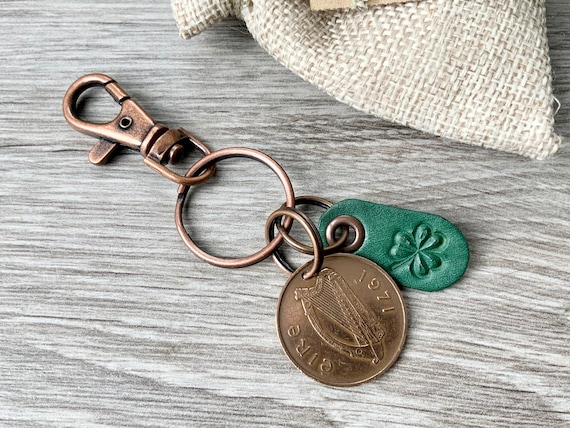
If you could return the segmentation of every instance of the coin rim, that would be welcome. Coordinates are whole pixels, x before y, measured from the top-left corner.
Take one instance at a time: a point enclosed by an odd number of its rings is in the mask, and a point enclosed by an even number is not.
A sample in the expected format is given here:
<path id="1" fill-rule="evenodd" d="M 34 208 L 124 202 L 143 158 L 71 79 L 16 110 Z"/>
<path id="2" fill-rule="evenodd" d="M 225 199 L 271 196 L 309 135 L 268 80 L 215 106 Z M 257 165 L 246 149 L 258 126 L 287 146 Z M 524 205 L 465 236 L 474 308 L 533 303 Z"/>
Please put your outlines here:
<path id="1" fill-rule="evenodd" d="M 408 322 L 407 310 L 402 293 L 398 285 L 392 277 L 380 266 L 366 258 L 352 254 L 333 254 L 324 257 L 325 264 L 327 259 L 341 257 L 345 258 L 347 257 L 360 259 L 364 263 L 370 265 L 384 273 L 386 278 L 397 292 L 397 295 L 403 309 L 403 334 L 399 343 L 397 352 L 385 367 L 380 371 L 364 379 L 352 382 L 328 382 L 313 375 L 303 370 L 297 362 L 292 356 L 284 342 L 281 332 L 279 318 L 281 306 L 285 292 L 294 277 L 302 271 L 306 269 L 314 262 L 310 261 L 299 267 L 288 279 L 282 289 L 277 304 L 275 319 L 277 333 L 283 350 L 288 358 L 299 371 L 316 381 L 329 386 L 338 387 L 347 387 L 360 385 L 373 379 L 383 374 L 391 368 L 398 359 L 404 347 L 407 338 Z"/>

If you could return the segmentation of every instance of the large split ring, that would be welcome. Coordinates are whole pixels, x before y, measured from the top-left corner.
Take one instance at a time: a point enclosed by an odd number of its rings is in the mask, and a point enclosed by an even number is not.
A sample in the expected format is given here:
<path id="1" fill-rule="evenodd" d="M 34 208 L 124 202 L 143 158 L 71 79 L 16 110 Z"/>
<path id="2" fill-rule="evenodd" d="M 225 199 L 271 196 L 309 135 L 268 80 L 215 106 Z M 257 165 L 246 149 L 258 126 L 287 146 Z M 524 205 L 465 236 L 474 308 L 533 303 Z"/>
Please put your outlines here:
<path id="1" fill-rule="evenodd" d="M 195 243 L 184 226 L 182 212 L 190 186 L 180 185 L 178 189 L 178 196 L 175 211 L 175 222 L 180 237 L 191 252 L 201 259 L 211 264 L 221 267 L 233 268 L 249 266 L 259 262 L 272 255 L 283 241 L 283 235 L 278 235 L 259 251 L 246 257 L 236 258 L 228 258 L 215 256 L 204 251 Z M 295 203 L 294 191 L 290 180 L 284 169 L 274 159 L 262 152 L 253 149 L 237 147 L 218 150 L 206 155 L 198 160 L 186 173 L 186 177 L 193 177 L 202 173 L 209 167 L 222 160 L 237 157 L 253 159 L 266 165 L 277 175 L 283 186 L 286 198 L 286 207 L 294 209 Z M 292 216 L 286 216 L 282 223 L 286 230 L 290 229 L 293 220 Z"/>

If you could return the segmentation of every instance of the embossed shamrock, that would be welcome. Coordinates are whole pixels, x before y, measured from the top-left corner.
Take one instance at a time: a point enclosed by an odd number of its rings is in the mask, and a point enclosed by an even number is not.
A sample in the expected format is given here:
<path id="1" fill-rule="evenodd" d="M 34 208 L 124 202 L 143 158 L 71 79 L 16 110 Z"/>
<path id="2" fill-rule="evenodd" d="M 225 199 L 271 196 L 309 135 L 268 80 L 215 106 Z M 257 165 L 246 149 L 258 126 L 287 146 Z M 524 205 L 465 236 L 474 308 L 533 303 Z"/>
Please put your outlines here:
<path id="1" fill-rule="evenodd" d="M 390 250 L 390 255 L 396 260 L 389 268 L 395 270 L 404 267 L 408 268 L 415 277 L 420 278 L 427 276 L 432 270 L 436 269 L 442 265 L 442 260 L 440 255 L 443 250 L 444 239 L 443 235 L 437 232 L 433 232 L 429 226 L 422 223 L 416 227 L 412 233 L 401 231 L 394 236 L 393 246 Z"/>

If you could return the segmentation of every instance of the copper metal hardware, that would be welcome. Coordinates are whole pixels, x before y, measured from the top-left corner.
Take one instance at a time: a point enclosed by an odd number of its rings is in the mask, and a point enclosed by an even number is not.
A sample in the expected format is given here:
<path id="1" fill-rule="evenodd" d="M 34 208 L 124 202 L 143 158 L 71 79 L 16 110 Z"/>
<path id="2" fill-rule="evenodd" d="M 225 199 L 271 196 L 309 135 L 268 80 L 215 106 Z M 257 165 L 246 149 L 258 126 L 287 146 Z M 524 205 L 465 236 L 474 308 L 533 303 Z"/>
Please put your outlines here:
<path id="1" fill-rule="evenodd" d="M 186 245 L 197 257 L 216 266 L 236 268 L 255 264 L 272 255 L 282 268 L 292 270 L 278 249 L 284 240 L 296 250 L 314 255 L 314 259 L 295 271 L 285 285 L 278 302 L 277 324 L 280 340 L 287 355 L 300 370 L 317 380 L 329 385 L 340 386 L 356 385 L 382 373 L 391 366 L 402 349 L 407 327 L 406 310 L 396 284 L 379 266 L 358 256 L 343 254 L 328 255 L 336 251 L 357 251 L 364 239 L 364 227 L 355 217 L 341 216 L 331 221 L 325 231 L 329 246 L 325 248 L 318 229 L 308 216 L 296 209 L 296 205 L 310 204 L 329 209 L 333 203 L 319 197 L 309 196 L 296 198 L 290 179 L 280 164 L 263 152 L 246 148 L 228 148 L 212 152 L 207 146 L 183 129 L 171 129 L 157 123 L 111 77 L 101 74 L 91 74 L 82 77 L 73 83 L 65 94 L 63 108 L 64 117 L 74 129 L 100 139 L 89 154 L 89 160 L 96 165 L 106 164 L 122 146 L 139 151 L 145 164 L 170 180 L 179 184 L 175 213 L 175 223 L 180 236 Z M 183 208 L 191 186 L 203 183 L 213 174 L 219 161 L 235 157 L 249 158 L 260 162 L 267 166 L 277 175 L 284 189 L 286 202 L 269 216 L 265 224 L 266 246 L 249 256 L 238 258 L 225 258 L 209 254 L 196 245 L 183 224 Z M 93 123 L 81 119 L 78 114 L 77 104 L 82 94 L 91 87 L 101 87 L 122 107 L 118 116 L 106 123 Z M 176 162 L 189 148 L 197 148 L 204 155 L 181 176 L 163 164 Z M 299 222 L 309 236 L 312 246 L 303 245 L 288 234 L 293 220 Z M 350 226 L 355 230 L 355 240 L 347 246 Z M 337 239 L 339 228 L 342 233 Z"/>
<path id="2" fill-rule="evenodd" d="M 115 80 L 103 74 L 88 74 L 76 80 L 68 89 L 63 99 L 63 113 L 70 126 L 81 132 L 101 139 L 92 149 L 89 154 L 90 162 L 97 165 L 105 164 L 119 151 L 122 146 L 139 151 L 144 158 L 144 163 L 170 180 L 180 184 L 189 186 L 201 183 L 211 177 L 215 169 L 213 165 L 202 173 L 191 177 L 184 177 L 167 168 L 163 163 L 176 163 L 186 150 L 196 147 L 204 154 L 210 153 L 210 149 L 184 129 L 170 129 L 163 125 L 157 124 L 151 116 L 117 84 Z M 106 123 L 94 123 L 83 120 L 79 117 L 77 110 L 77 103 L 82 94 L 89 89 L 98 86 L 104 88 L 114 101 L 121 105 L 121 110 L 118 116 Z"/>
<path id="3" fill-rule="evenodd" d="M 323 244 L 318 231 L 314 223 L 303 213 L 293 208 L 285 207 L 273 212 L 268 218 L 266 224 L 266 229 L 273 226 L 273 221 L 281 217 L 292 218 L 299 222 L 308 234 L 313 246 L 312 246 L 314 257 L 311 269 L 301 274 L 303 279 L 307 280 L 318 274 L 321 270 L 324 258 L 324 253 Z M 290 245 L 292 245 L 293 240 L 286 232 L 280 235 Z"/>
<path id="4" fill-rule="evenodd" d="M 75 130 L 101 139 L 89 152 L 89 159 L 93 164 L 101 165 L 106 163 L 123 147 L 139 151 L 145 164 L 170 180 L 179 184 L 178 195 L 175 213 L 176 226 L 184 243 L 198 257 L 212 264 L 223 267 L 242 267 L 257 263 L 273 254 L 278 264 L 284 269 L 293 270 L 277 249 L 284 240 L 296 250 L 309 254 L 315 253 L 315 262 L 310 274 L 314 274 L 324 254 L 340 251 L 353 251 L 361 245 L 363 237 L 363 227 L 353 223 L 352 218 L 335 219 L 327 230 L 327 237 L 331 245 L 323 249 L 316 246 L 316 240 L 322 248 L 320 236 L 314 232 L 317 228 L 305 215 L 295 210 L 296 204 L 311 204 L 320 206 L 326 209 L 332 205 L 329 201 L 314 196 L 296 198 L 289 178 L 281 166 L 269 156 L 256 150 L 245 148 L 228 148 L 213 152 L 203 143 L 184 129 L 170 129 L 158 123 L 109 76 L 97 73 L 83 76 L 78 79 L 68 88 L 63 101 L 63 113 L 66 120 Z M 190 187 L 205 182 L 214 172 L 218 161 L 234 157 L 244 157 L 259 161 L 270 167 L 280 180 L 285 191 L 286 201 L 281 208 L 287 212 L 272 216 L 266 227 L 266 246 L 250 256 L 239 258 L 226 258 L 214 256 L 200 249 L 193 241 L 183 224 L 182 211 Z M 79 117 L 77 105 L 80 98 L 87 90 L 94 87 L 102 87 L 121 108 L 120 113 L 107 123 L 95 123 L 84 120 Z M 184 176 L 177 174 L 163 164 L 174 163 L 183 155 L 186 149 L 197 148 L 204 156 L 193 165 Z M 293 219 L 297 219 L 308 232 L 313 242 L 313 247 L 299 243 L 288 235 Z M 354 227 L 357 232 L 355 241 L 349 247 L 345 245 L 348 235 L 348 226 Z M 342 235 L 335 240 L 335 231 L 340 227 L 343 231 Z M 274 226 L 278 232 L 275 237 Z"/>
<path id="5" fill-rule="evenodd" d="M 183 223 L 182 213 L 189 186 L 180 185 L 178 189 L 178 195 L 175 212 L 175 220 L 177 229 L 181 238 L 191 252 L 203 260 L 211 264 L 222 267 L 235 268 L 248 266 L 261 261 L 268 257 L 276 250 L 283 240 L 283 236 L 279 235 L 259 251 L 249 256 L 240 258 L 225 258 L 212 255 L 199 248 L 190 236 Z M 218 150 L 199 159 L 187 172 L 186 176 L 191 178 L 205 169 L 224 159 L 239 157 L 256 160 L 268 166 L 279 178 L 284 188 L 286 199 L 285 207 L 294 208 L 295 204 L 295 198 L 293 188 L 290 180 L 286 173 L 279 163 L 264 153 L 253 149 L 237 147 Z M 283 222 L 284 229 L 289 230 L 293 219 L 288 215 Z"/>
<path id="6" fill-rule="evenodd" d="M 363 225 L 357 218 L 347 215 L 343 215 L 335 218 L 327 225 L 326 232 L 326 236 L 327 242 L 332 243 L 331 247 L 335 246 L 335 249 L 337 249 L 335 245 L 338 242 L 335 237 L 335 231 L 349 227 L 353 229 L 355 233 L 354 240 L 349 244 L 339 248 L 340 251 L 346 253 L 354 253 L 362 246 L 365 236 L 365 230 Z M 344 232 L 343 234 L 339 240 L 341 240 L 344 236 Z"/>
<path id="7" fill-rule="evenodd" d="M 277 217 L 270 223 L 266 223 L 265 233 L 266 235 L 266 242 L 272 242 L 275 238 L 275 228 L 280 234 L 284 236 L 285 241 L 294 249 L 305 254 L 314 254 L 314 248 L 303 244 L 297 241 L 289 235 L 280 221 L 281 217 Z M 323 249 L 325 255 L 330 254 L 344 250 L 349 234 L 348 224 L 344 225 L 337 224 L 333 226 L 333 233 L 340 229 L 342 232 L 340 237 L 334 241 L 328 240 L 333 243 Z M 295 207 L 302 205 L 310 205 L 317 206 L 326 210 L 332 206 L 332 202 L 320 197 L 314 196 L 300 196 L 295 198 Z M 286 273 L 292 273 L 296 270 L 286 259 L 280 248 L 277 248 L 272 257 L 275 263 Z M 353 246 L 354 242 L 348 245 Z M 282 208 L 286 207 L 283 204 Z"/>

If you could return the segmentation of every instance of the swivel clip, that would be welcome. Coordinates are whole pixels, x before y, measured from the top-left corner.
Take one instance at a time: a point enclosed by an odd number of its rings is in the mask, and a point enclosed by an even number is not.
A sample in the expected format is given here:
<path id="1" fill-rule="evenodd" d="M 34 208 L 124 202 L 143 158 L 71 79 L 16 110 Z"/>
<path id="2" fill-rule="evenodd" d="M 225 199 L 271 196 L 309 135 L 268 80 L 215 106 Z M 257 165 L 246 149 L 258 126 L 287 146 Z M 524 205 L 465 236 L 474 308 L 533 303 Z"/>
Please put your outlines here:
<path id="1" fill-rule="evenodd" d="M 195 177 L 185 177 L 178 174 L 168 168 L 162 164 L 168 163 L 173 164 L 180 160 L 186 150 L 196 146 L 203 154 L 210 154 L 210 149 L 184 129 L 170 129 L 163 125 L 156 123 L 152 117 L 145 112 L 143 108 L 122 89 L 114 79 L 103 74 L 89 74 L 79 78 L 68 88 L 63 101 L 63 115 L 71 127 L 80 132 L 99 138 L 99 142 L 93 146 L 89 154 L 89 161 L 98 166 L 106 163 L 123 147 L 139 151 L 144 158 L 144 163 L 167 178 L 174 182 L 188 186 L 200 183 L 210 177 L 214 171 L 214 167 L 209 168 Z M 98 86 L 103 87 L 113 100 L 121 106 L 120 113 L 113 119 L 106 123 L 95 123 L 82 120 L 78 114 L 78 101 L 82 94 L 89 89 Z"/>

